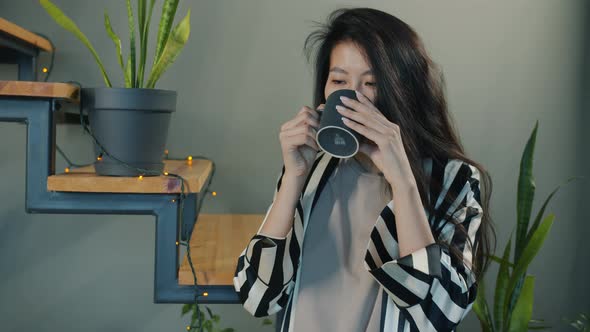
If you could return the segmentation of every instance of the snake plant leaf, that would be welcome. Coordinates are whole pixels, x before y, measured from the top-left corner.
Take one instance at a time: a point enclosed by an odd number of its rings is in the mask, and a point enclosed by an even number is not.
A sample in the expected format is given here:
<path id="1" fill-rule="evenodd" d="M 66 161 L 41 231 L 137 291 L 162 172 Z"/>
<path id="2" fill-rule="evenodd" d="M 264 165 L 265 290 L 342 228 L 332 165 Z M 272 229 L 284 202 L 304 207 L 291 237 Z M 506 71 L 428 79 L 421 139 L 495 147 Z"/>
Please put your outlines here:
<path id="1" fill-rule="evenodd" d="M 145 70 L 145 66 L 147 54 L 148 39 L 149 31 L 149 27 L 151 20 L 153 9 L 155 4 L 155 0 L 151 0 L 147 14 L 147 16 L 144 16 L 143 26 L 140 33 L 140 59 L 137 77 L 137 81 L 136 86 L 140 88 L 143 87 L 144 81 Z M 144 1 L 146 0 L 139 0 Z"/>
<path id="2" fill-rule="evenodd" d="M 157 36 L 156 49 L 154 57 L 154 65 L 158 62 L 163 52 L 166 43 L 167 43 L 172 26 L 176 11 L 178 6 L 179 0 L 165 0 L 165 1 L 162 7 L 162 12 L 159 24 L 159 27 Z"/>
<path id="3" fill-rule="evenodd" d="M 515 267 L 514 266 L 514 264 L 508 260 L 504 260 L 504 259 L 495 255 L 489 255 L 489 258 L 493 261 L 499 264 L 505 263 L 511 268 Z"/>
<path id="4" fill-rule="evenodd" d="M 503 318 L 507 309 L 504 305 L 504 301 L 506 296 L 506 292 L 510 275 L 508 263 L 509 258 L 512 246 L 512 235 L 511 233 L 510 238 L 504 250 L 504 251 L 498 272 L 496 281 L 496 285 L 494 297 L 494 306 L 493 310 L 494 320 L 494 325 L 499 331 L 503 331 L 503 324 L 504 326 Z"/>
<path id="5" fill-rule="evenodd" d="M 532 236 L 538 227 L 542 219 L 545 210 L 547 205 L 554 195 L 560 188 L 573 180 L 577 178 L 583 178 L 579 176 L 573 176 L 575 177 L 571 177 L 561 184 L 554 189 L 546 199 L 541 208 L 536 216 L 536 217 L 533 224 L 530 229 L 527 235 L 526 242 L 525 244 L 529 242 Z"/>
<path id="6" fill-rule="evenodd" d="M 533 305 L 534 295 L 534 276 L 528 275 L 525 278 L 524 284 L 515 306 L 514 311 L 511 317 L 509 332 L 517 332 L 528 331 L 529 322 L 532 316 Z"/>
<path id="7" fill-rule="evenodd" d="M 129 56 L 127 58 L 126 66 L 124 72 L 125 82 L 125 86 L 126 88 L 130 88 L 132 87 L 131 74 L 131 60 Z"/>
<path id="8" fill-rule="evenodd" d="M 167 42 L 163 49 L 162 54 L 152 69 L 146 86 L 148 88 L 153 88 L 156 82 L 169 65 L 173 63 L 186 43 L 190 34 L 190 8 L 186 15 L 171 32 Z"/>
<path id="9" fill-rule="evenodd" d="M 136 87 L 139 87 L 139 68 L 141 64 L 141 53 L 142 47 L 141 43 L 143 40 L 144 27 L 146 14 L 146 0 L 137 0 L 137 20 L 139 39 L 139 61 L 136 78 L 137 81 L 134 83 Z"/>
<path id="10" fill-rule="evenodd" d="M 522 255 L 519 260 L 515 263 L 515 267 L 508 284 L 504 305 L 506 307 L 508 307 L 508 316 L 510 313 L 510 308 L 509 304 L 512 296 L 519 297 L 518 292 L 515 292 L 516 285 L 519 280 L 525 274 L 529 264 L 537 254 L 544 242 L 550 230 L 554 220 L 554 214 L 549 214 L 541 223 L 532 236 L 531 239 L 524 249 Z M 521 293 L 526 285 L 526 279 L 525 277 L 523 287 L 520 291 Z"/>
<path id="11" fill-rule="evenodd" d="M 517 223 L 516 244 L 514 260 L 516 263 L 519 259 L 525 244 L 525 240 L 528 228 L 535 189 L 535 184 L 532 172 L 534 151 L 538 126 L 538 119 L 528 140 L 522 155 L 520 166 L 520 172 L 518 181 L 517 202 Z"/>
<path id="12" fill-rule="evenodd" d="M 477 290 L 476 298 L 473 306 L 473 310 L 477 316 L 480 322 L 482 332 L 491 332 L 495 331 L 490 314 L 487 303 L 485 295 L 485 283 L 483 277 L 479 283 Z"/>
<path id="13" fill-rule="evenodd" d="M 124 64 L 122 54 L 122 50 L 121 41 L 117 34 L 114 31 L 110 22 L 110 19 L 106 10 L 105 8 L 104 15 L 104 23 L 107 33 L 115 45 L 119 64 L 123 73 L 125 72 Z"/>
<path id="14" fill-rule="evenodd" d="M 139 30 L 140 38 L 143 32 L 143 27 L 145 22 L 146 8 L 146 0 L 137 0 L 137 17 Z"/>
<path id="15" fill-rule="evenodd" d="M 40 3 L 53 20 L 58 24 L 71 33 L 81 41 L 89 50 L 92 54 L 100 69 L 105 83 L 107 87 L 113 87 L 109 79 L 103 64 L 99 56 L 92 45 L 88 39 L 81 31 L 76 24 L 55 5 L 51 1 L 47 0 L 40 0 Z"/>
<path id="16" fill-rule="evenodd" d="M 127 11 L 128 19 L 129 30 L 130 42 L 130 59 L 131 81 L 132 87 L 135 87 L 136 67 L 136 57 L 135 26 L 132 8 L 130 0 L 126 0 Z"/>

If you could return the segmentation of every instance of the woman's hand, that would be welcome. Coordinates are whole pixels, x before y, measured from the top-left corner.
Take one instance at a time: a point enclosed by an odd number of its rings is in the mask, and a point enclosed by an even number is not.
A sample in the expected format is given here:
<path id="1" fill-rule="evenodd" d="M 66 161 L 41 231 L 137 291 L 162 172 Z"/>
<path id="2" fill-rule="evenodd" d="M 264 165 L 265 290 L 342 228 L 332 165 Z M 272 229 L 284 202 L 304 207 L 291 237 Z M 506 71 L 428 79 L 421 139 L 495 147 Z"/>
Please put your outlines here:
<path id="1" fill-rule="evenodd" d="M 344 123 L 349 127 L 362 135 L 372 142 L 367 143 L 361 142 L 360 147 L 360 151 L 366 154 L 373 162 L 393 188 L 410 185 L 415 183 L 411 167 L 404 149 L 399 126 L 389 121 L 373 104 L 367 97 L 356 91 L 358 101 L 344 97 L 340 98 L 346 107 L 338 106 L 336 107 L 338 111 L 344 118 Z"/>
<path id="2" fill-rule="evenodd" d="M 319 125 L 319 115 L 317 110 L 313 110 L 307 106 L 303 106 L 294 118 L 284 123 L 281 127 L 279 136 L 285 168 L 285 173 L 293 174 L 297 177 L 306 176 L 311 168 L 317 154 L 320 149 L 316 142 L 316 135 Z M 322 109 L 324 105 L 322 104 L 317 109 Z"/>

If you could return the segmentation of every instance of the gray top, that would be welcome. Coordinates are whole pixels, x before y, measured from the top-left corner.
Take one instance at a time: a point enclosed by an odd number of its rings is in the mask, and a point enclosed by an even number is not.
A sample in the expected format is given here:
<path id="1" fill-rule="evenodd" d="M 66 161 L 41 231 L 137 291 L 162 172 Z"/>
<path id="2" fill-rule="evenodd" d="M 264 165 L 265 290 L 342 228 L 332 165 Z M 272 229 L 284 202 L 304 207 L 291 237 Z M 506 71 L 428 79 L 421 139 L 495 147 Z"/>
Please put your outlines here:
<path id="1" fill-rule="evenodd" d="M 369 172 L 354 158 L 345 158 L 340 160 L 339 164 L 331 175 L 310 216 L 303 245 L 299 293 L 296 300 L 294 330 L 302 332 L 329 331 L 376 331 L 380 331 L 381 297 L 379 293 L 379 285 L 363 265 L 364 257 L 372 228 L 380 213 L 391 198 L 385 195 L 385 186 L 389 186 L 383 175 Z"/>

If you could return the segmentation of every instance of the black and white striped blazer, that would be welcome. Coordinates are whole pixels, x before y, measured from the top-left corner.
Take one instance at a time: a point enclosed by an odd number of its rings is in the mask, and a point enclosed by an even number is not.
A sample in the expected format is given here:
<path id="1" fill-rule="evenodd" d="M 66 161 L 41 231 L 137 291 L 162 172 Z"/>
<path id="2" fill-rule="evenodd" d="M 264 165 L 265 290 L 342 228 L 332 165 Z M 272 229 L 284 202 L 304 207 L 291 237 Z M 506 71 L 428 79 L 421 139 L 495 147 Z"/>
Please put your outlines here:
<path id="1" fill-rule="evenodd" d="M 381 315 L 381 331 L 452 331 L 471 309 L 476 296 L 477 284 L 471 270 L 472 250 L 466 243 L 466 238 L 455 232 L 455 225 L 444 220 L 445 211 L 456 217 L 468 232 L 475 249 L 479 241 L 479 229 L 482 213 L 480 197 L 479 174 L 477 168 L 457 159 L 434 163 L 431 157 L 423 162 L 425 172 L 429 179 L 438 178 L 438 186 L 430 185 L 428 200 L 436 199 L 434 212 L 431 217 L 426 209 L 426 215 L 436 237 L 463 251 L 464 262 L 451 258 L 447 248 L 438 244 L 432 244 L 403 257 L 399 257 L 393 198 L 376 218 L 366 249 L 364 266 L 380 285 Z M 278 177 L 273 198 L 262 224 L 238 258 L 233 283 L 243 307 L 255 317 L 269 316 L 286 307 L 281 332 L 293 331 L 296 314 L 292 309 L 297 300 L 302 245 L 309 216 L 329 176 L 340 160 L 320 150 L 307 179 L 295 211 L 293 227 L 285 237 L 281 238 L 260 234 L 260 230 L 265 223 L 280 186 L 285 169 L 284 165 Z M 443 198 L 451 192 L 457 197 L 452 204 L 443 202 Z"/>

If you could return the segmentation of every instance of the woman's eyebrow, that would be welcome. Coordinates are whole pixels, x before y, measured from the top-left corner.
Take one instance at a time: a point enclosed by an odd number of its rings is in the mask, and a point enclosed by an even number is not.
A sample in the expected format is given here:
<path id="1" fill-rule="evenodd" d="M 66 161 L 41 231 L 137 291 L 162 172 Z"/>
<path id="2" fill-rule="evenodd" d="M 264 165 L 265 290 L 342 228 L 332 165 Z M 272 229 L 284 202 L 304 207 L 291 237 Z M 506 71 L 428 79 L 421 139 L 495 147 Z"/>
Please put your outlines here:
<path id="1" fill-rule="evenodd" d="M 334 67 L 329 70 L 331 72 L 338 72 L 340 73 L 347 74 L 349 73 L 345 70 L 339 67 Z M 372 69 L 370 69 L 361 74 L 361 76 L 369 75 L 373 75 L 373 73 Z"/>

